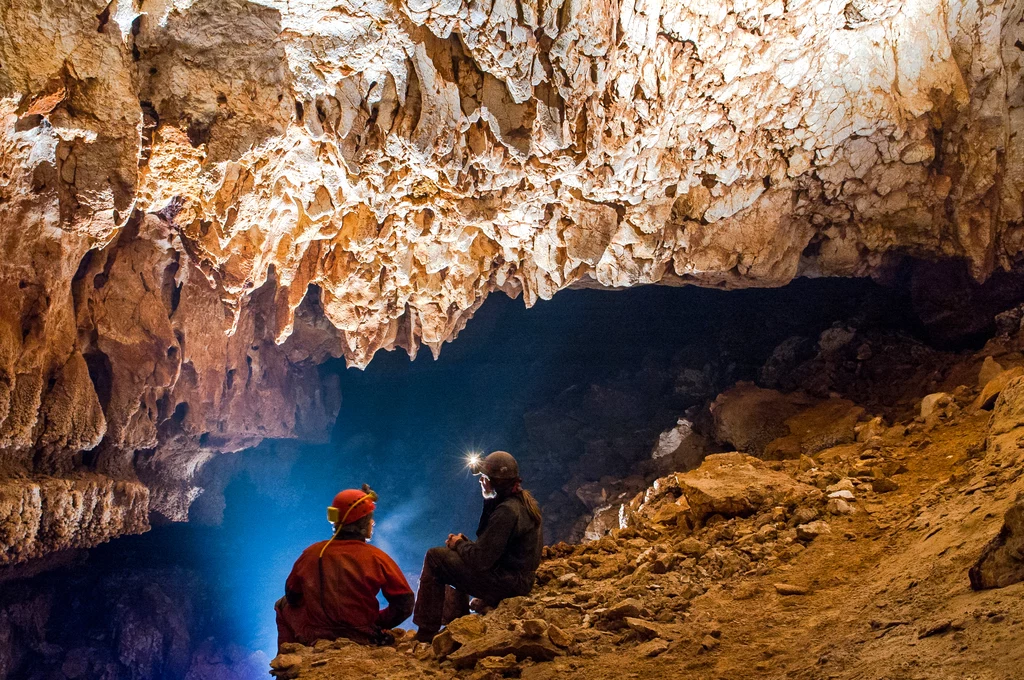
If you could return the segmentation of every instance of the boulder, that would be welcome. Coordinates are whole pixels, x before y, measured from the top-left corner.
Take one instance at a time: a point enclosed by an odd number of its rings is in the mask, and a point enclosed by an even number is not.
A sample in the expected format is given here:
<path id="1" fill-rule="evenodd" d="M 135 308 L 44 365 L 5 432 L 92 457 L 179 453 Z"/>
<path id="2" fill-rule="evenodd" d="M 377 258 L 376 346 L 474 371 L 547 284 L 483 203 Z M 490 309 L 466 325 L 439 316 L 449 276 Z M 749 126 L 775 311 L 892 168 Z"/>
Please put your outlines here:
<path id="1" fill-rule="evenodd" d="M 477 662 L 477 668 L 484 671 L 495 673 L 500 675 L 514 668 L 517 663 L 517 659 L 515 655 L 510 653 L 504 656 L 488 656 L 481 659 Z"/>
<path id="2" fill-rule="evenodd" d="M 708 545 L 695 538 L 691 537 L 685 539 L 676 545 L 676 550 L 683 555 L 690 557 L 699 557 L 706 553 L 708 549 Z"/>
<path id="3" fill-rule="evenodd" d="M 487 626 L 485 618 L 477 614 L 471 614 L 451 621 L 446 628 L 456 642 L 463 644 L 482 636 L 487 632 Z"/>
<path id="4" fill-rule="evenodd" d="M 668 642 L 659 638 L 655 638 L 639 645 L 636 649 L 636 654 L 645 657 L 654 657 L 659 655 L 668 650 L 669 646 Z"/>
<path id="5" fill-rule="evenodd" d="M 1005 386 L 999 393 L 993 407 L 993 413 L 990 425 L 990 436 L 996 436 L 1004 434 L 1024 425 L 1024 376 L 1019 375 L 1009 379 Z"/>
<path id="6" fill-rule="evenodd" d="M 550 641 L 558 647 L 563 648 L 569 647 L 573 642 L 573 637 L 562 629 L 554 625 L 548 625 L 547 634 Z"/>
<path id="7" fill-rule="evenodd" d="M 876 493 L 888 493 L 899 489 L 899 485 L 894 481 L 888 478 L 883 477 L 875 479 L 871 482 L 872 491 Z"/>
<path id="8" fill-rule="evenodd" d="M 491 632 L 468 642 L 448 656 L 454 667 L 459 670 L 471 668 L 480 660 L 487 657 L 504 657 L 511 654 L 519 661 L 529 658 L 538 661 L 549 661 L 560 655 L 565 654 L 564 650 L 555 645 L 547 636 L 537 637 L 530 637 L 505 630 Z"/>
<path id="9" fill-rule="evenodd" d="M 856 427 L 865 410 L 847 399 L 831 398 L 798 413 L 785 421 L 791 436 L 798 440 L 801 452 L 810 455 L 827 448 L 854 442 L 857 436 Z"/>
<path id="10" fill-rule="evenodd" d="M 446 629 L 435 636 L 431 642 L 431 650 L 436 658 L 441 659 L 446 657 L 459 647 L 459 643 L 455 641 L 450 631 Z"/>
<path id="11" fill-rule="evenodd" d="M 716 514 L 725 517 L 747 516 L 768 505 L 795 505 L 816 491 L 813 487 L 796 481 L 788 475 L 771 469 L 759 459 L 739 453 L 710 454 L 699 469 L 677 476 L 677 482 L 690 507 L 691 514 L 698 522 Z"/>
<path id="12" fill-rule="evenodd" d="M 542 619 L 529 619 L 522 622 L 522 631 L 524 636 L 532 638 L 541 637 L 547 632 L 548 626 L 547 622 Z"/>
<path id="13" fill-rule="evenodd" d="M 842 498 L 830 498 L 827 503 L 826 510 L 831 514 L 838 515 L 851 514 L 855 512 L 855 507 L 846 500 Z"/>
<path id="14" fill-rule="evenodd" d="M 882 437 L 888 430 L 881 416 L 877 416 L 866 422 L 858 424 L 855 428 L 857 442 L 867 442 L 875 437 Z"/>
<path id="15" fill-rule="evenodd" d="M 796 530 L 798 539 L 806 541 L 810 541 L 821 535 L 831 533 L 831 529 L 828 523 L 822 520 L 818 520 L 805 524 L 797 525 Z"/>
<path id="16" fill-rule="evenodd" d="M 1003 526 L 998 534 L 984 549 L 979 559 L 969 571 L 971 587 L 975 590 L 1004 587 L 1024 580 L 1024 494 L 1018 494 L 1016 501 L 1005 514 Z"/>
<path id="17" fill-rule="evenodd" d="M 621 528 L 620 517 L 623 504 L 619 503 L 598 508 L 594 512 L 593 517 L 587 525 L 584 534 L 584 540 L 589 541 L 597 540 L 607 535 L 613 530 Z"/>
<path id="18" fill-rule="evenodd" d="M 923 398 L 920 407 L 920 417 L 926 420 L 953 402 L 953 398 L 950 394 L 943 392 L 930 394 Z"/>
<path id="19" fill-rule="evenodd" d="M 739 451 L 759 456 L 763 455 L 766 447 L 772 440 L 788 435 L 789 431 L 785 421 L 813 403 L 808 397 L 796 394 L 787 394 L 758 387 L 751 383 L 740 382 L 732 388 L 720 394 L 710 406 L 714 424 L 714 436 L 717 442 L 723 445 L 730 445 Z"/>
<path id="20" fill-rule="evenodd" d="M 618 602 L 607 610 L 604 615 L 607 620 L 612 621 L 623 620 L 621 619 L 639 617 L 642 610 L 642 605 L 637 599 L 629 598 Z"/>
<path id="21" fill-rule="evenodd" d="M 674 427 L 663 432 L 651 452 L 651 460 L 653 467 L 657 474 L 665 474 L 670 472 L 691 470 L 699 466 L 709 451 L 709 443 L 706 437 L 694 431 L 692 422 L 684 418 L 680 418 Z"/>
<path id="22" fill-rule="evenodd" d="M 996 361 L 990 356 L 986 356 L 979 371 L 978 378 L 978 388 L 982 389 L 993 379 L 1005 370 L 1003 366 Z"/>
<path id="23" fill-rule="evenodd" d="M 988 380 L 982 388 L 980 393 L 971 406 L 972 412 L 982 409 L 992 409 L 1000 393 L 1007 387 L 1011 380 L 1019 377 L 1024 376 L 1024 368 L 1018 367 L 1013 368 L 1000 372 Z"/>

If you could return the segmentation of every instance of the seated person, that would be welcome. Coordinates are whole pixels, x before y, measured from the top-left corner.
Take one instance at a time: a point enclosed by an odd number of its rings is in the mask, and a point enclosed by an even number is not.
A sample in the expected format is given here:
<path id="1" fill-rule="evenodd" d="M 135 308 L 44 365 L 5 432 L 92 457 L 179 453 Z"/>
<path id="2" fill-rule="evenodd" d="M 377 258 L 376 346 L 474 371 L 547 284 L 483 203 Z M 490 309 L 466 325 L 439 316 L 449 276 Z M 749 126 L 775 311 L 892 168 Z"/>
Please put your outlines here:
<path id="1" fill-rule="evenodd" d="M 318 542 L 305 549 L 294 565 L 285 585 L 286 596 L 276 603 L 278 643 L 293 642 L 309 645 L 320 639 L 349 638 L 361 644 L 387 644 L 392 640 L 387 631 L 405 620 L 413 610 L 414 595 L 402 572 L 391 558 L 381 550 L 367 543 L 373 534 L 376 494 L 366 485 L 361 489 L 348 489 L 337 494 L 328 510 L 328 519 L 334 524 L 334 534 L 330 540 Z M 378 611 L 377 592 L 382 592 L 389 606 Z"/>
<path id="2" fill-rule="evenodd" d="M 497 451 L 488 455 L 474 470 L 479 476 L 485 503 L 475 542 L 460 534 L 449 536 L 445 547 L 432 548 L 426 553 L 413 620 L 418 627 L 417 639 L 428 643 L 438 632 L 442 624 L 469 612 L 469 595 L 478 598 L 487 606 L 495 606 L 504 598 L 529 594 L 533 586 L 543 547 L 542 516 L 538 505 L 530 493 L 522 488 L 516 459 L 507 452 Z"/>

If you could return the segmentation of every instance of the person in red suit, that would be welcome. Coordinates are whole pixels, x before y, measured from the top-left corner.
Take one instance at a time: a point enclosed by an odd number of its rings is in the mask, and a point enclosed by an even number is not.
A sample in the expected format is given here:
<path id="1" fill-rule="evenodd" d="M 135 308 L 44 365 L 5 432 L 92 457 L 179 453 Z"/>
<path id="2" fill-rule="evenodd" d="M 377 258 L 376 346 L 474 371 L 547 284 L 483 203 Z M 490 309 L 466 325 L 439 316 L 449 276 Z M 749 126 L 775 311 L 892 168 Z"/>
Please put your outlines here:
<path id="1" fill-rule="evenodd" d="M 316 543 L 305 549 L 294 565 L 285 585 L 285 595 L 275 605 L 279 644 L 295 642 L 308 646 L 320 639 L 348 638 L 365 645 L 387 644 L 393 640 L 389 632 L 413 612 L 414 594 L 401 570 L 388 555 L 368 542 L 373 532 L 376 495 L 366 484 L 360 489 L 348 489 L 337 494 L 328 510 L 328 518 L 334 526 L 334 535 L 328 540 Z M 380 611 L 377 596 L 381 591 L 389 605 Z"/>

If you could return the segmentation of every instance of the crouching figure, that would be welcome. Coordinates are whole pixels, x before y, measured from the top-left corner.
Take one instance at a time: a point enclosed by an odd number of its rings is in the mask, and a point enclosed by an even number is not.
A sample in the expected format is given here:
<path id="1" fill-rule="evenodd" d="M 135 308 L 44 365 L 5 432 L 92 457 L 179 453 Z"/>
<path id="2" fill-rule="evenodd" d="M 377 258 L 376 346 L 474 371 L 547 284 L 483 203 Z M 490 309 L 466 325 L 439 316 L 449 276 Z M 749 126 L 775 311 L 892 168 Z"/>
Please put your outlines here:
<path id="1" fill-rule="evenodd" d="M 337 494 L 328 510 L 328 518 L 335 528 L 330 540 L 318 542 L 307 548 L 296 561 L 285 585 L 286 595 L 276 603 L 278 643 L 293 642 L 309 645 L 320 639 L 348 638 L 361 644 L 386 644 L 393 640 L 388 632 L 412 613 L 414 595 L 401 570 L 387 554 L 368 543 L 373 533 L 376 495 L 366 484 L 360 489 L 348 489 Z M 377 596 L 381 591 L 390 606 L 380 611 Z"/>
<path id="2" fill-rule="evenodd" d="M 425 557 L 413 620 L 418 627 L 417 640 L 430 641 L 445 623 L 469 613 L 469 597 L 478 598 L 484 607 L 494 607 L 504 598 L 528 595 L 534 584 L 543 548 L 542 517 L 538 504 L 530 493 L 522 488 L 517 461 L 508 452 L 495 451 L 474 466 L 474 473 L 478 473 L 485 502 L 475 542 L 461 534 L 449 535 L 445 547 L 431 548 Z"/>

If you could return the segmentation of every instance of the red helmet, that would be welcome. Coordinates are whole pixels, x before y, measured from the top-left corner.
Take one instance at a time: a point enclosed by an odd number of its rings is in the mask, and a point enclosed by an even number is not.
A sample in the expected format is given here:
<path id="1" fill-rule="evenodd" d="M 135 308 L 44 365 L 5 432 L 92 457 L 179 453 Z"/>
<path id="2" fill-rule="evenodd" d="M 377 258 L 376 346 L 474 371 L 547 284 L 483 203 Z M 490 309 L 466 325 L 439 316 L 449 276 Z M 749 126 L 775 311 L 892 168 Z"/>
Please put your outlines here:
<path id="1" fill-rule="evenodd" d="M 366 487 L 365 490 L 355 489 L 349 489 L 341 491 L 335 496 L 332 504 L 328 509 L 328 518 L 331 523 L 351 524 L 375 511 L 375 502 L 378 498 L 376 493 Z"/>

